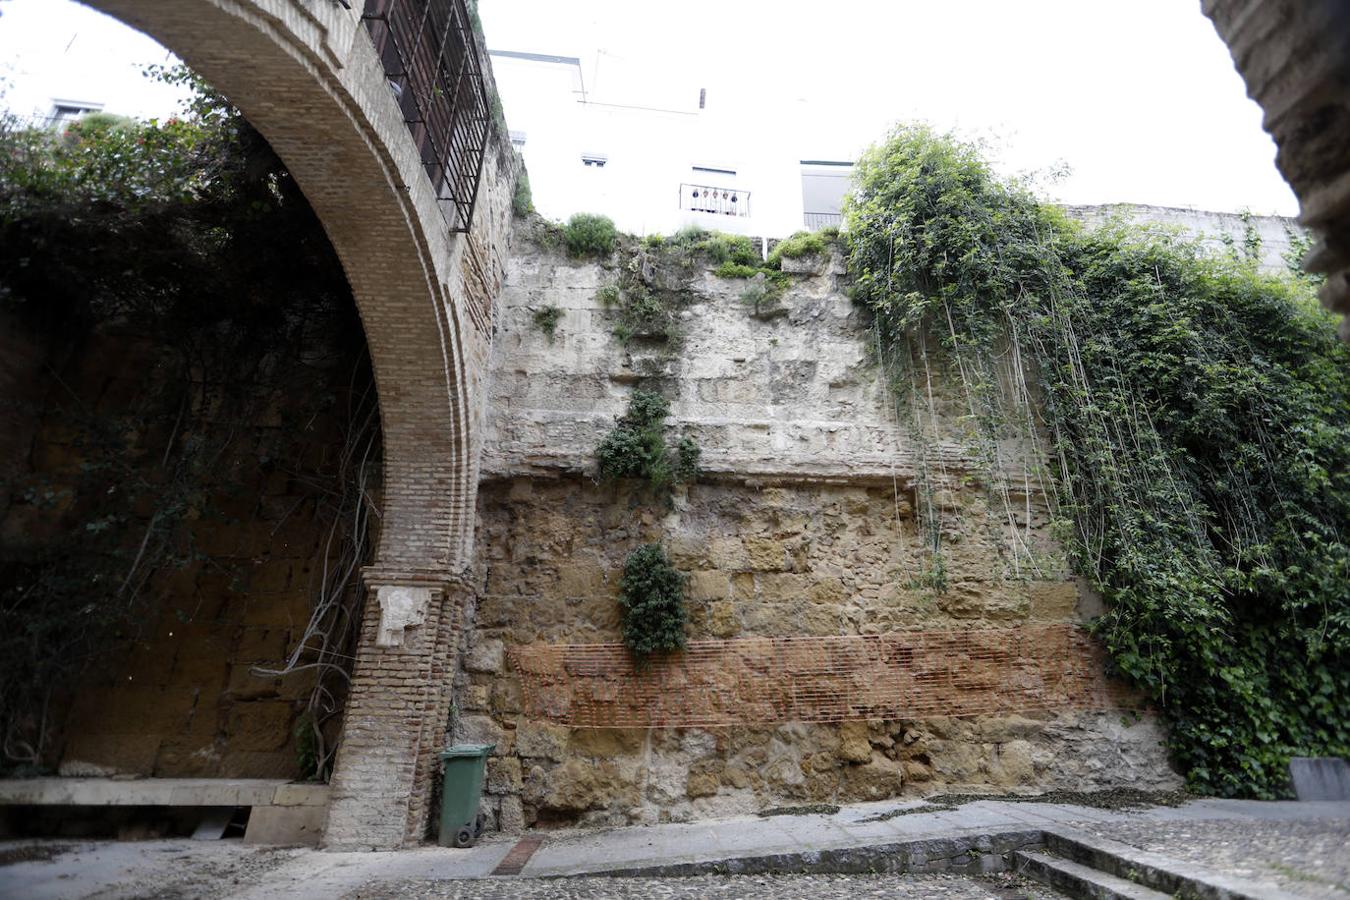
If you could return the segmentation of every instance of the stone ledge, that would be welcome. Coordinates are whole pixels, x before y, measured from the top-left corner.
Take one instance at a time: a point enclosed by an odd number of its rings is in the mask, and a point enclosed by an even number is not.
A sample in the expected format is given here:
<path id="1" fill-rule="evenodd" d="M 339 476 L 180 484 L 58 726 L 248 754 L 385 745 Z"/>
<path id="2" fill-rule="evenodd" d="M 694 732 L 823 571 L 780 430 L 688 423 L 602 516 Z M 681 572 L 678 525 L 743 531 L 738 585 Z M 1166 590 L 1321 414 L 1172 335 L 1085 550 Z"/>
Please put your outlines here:
<path id="1" fill-rule="evenodd" d="M 48 777 L 29 779 L 0 779 L 0 806 L 243 806 L 320 807 L 328 805 L 328 785 L 291 783 L 283 780 L 259 779 L 165 779 L 65 778 Z"/>

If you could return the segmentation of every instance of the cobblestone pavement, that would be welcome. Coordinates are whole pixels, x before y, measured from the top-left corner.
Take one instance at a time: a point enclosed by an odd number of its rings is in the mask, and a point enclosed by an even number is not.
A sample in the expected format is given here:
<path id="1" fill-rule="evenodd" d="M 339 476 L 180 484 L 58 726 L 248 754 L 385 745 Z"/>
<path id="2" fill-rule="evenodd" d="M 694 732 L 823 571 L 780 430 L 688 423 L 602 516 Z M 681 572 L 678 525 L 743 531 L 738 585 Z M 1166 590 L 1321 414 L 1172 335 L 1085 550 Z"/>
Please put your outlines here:
<path id="1" fill-rule="evenodd" d="M 1082 830 L 1224 873 L 1253 880 L 1274 882 L 1284 890 L 1304 897 L 1350 900 L 1350 819 L 1331 819 L 1273 822 L 1261 822 L 1248 819 L 1183 822 L 1129 821 L 1080 825 Z"/>
<path id="2" fill-rule="evenodd" d="M 715 900 L 862 900 L 869 898 L 938 898 L 942 900 L 1045 900 L 1061 897 L 1039 885 L 1009 876 L 979 878 L 937 875 L 786 875 L 782 876 L 704 876 L 684 878 L 575 878 L 546 880 L 503 878 L 460 881 L 431 881 L 405 880 L 368 885 L 345 896 L 345 900 L 391 900 L 397 898 L 448 898 L 452 900 L 558 900 L 665 900 L 671 898 L 711 898 Z"/>

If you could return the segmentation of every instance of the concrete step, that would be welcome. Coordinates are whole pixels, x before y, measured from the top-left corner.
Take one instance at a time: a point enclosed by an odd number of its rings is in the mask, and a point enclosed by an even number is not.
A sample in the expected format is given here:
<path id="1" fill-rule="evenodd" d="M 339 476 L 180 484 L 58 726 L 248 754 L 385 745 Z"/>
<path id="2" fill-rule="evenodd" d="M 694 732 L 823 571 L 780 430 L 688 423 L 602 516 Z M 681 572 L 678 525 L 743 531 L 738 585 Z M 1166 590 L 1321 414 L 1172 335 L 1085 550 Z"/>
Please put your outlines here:
<path id="1" fill-rule="evenodd" d="M 1168 895 L 1203 900 L 1297 900 L 1297 896 L 1283 891 L 1274 886 L 1222 874 L 1204 867 L 1140 849 L 1123 843 L 1072 829 L 1058 827 L 1044 831 L 1046 849 L 1064 859 L 1115 877 Z"/>
<path id="2" fill-rule="evenodd" d="M 1062 893 L 1077 900 L 1168 900 L 1168 895 L 1079 863 L 1059 857 L 1045 851 L 1016 851 L 1013 855 L 1014 868 L 1016 872 L 1041 882 Z"/>

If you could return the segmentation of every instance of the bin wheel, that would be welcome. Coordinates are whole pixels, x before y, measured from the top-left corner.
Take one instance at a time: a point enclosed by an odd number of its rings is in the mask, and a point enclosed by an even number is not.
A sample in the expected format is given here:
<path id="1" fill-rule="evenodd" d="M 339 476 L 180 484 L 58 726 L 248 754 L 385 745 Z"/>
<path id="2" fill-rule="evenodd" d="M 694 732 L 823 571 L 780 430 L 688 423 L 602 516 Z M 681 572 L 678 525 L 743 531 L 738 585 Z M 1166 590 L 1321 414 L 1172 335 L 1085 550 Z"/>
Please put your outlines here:
<path id="1" fill-rule="evenodd" d="M 467 826 L 463 826 L 457 830 L 454 839 L 454 845 L 459 848 L 466 848 L 472 846 L 475 842 L 475 835 L 471 827 Z"/>
<path id="2" fill-rule="evenodd" d="M 484 832 L 487 822 L 487 816 L 483 813 L 479 813 L 476 818 L 474 825 L 474 834 L 475 838 L 479 836 Z"/>

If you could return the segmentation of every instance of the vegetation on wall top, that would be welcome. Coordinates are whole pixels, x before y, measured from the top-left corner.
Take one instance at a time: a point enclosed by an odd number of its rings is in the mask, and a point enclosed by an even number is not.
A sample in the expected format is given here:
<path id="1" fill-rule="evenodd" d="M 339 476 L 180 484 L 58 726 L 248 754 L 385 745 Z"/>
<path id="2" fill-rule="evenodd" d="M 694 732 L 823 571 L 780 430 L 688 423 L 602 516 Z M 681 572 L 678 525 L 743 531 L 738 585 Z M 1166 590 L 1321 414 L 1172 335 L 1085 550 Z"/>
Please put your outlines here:
<path id="1" fill-rule="evenodd" d="M 576 257 L 592 256 L 606 258 L 614 252 L 618 235 L 614 222 L 608 216 L 586 213 L 577 213 L 572 216 L 563 228 L 562 233 L 563 242 L 570 254 Z"/>
<path id="2" fill-rule="evenodd" d="M 1110 610 L 1094 625 L 1120 672 L 1154 699 L 1168 718 L 1172 754 L 1194 790 L 1269 798 L 1285 793 L 1290 756 L 1350 755 L 1350 546 L 1350 350 L 1336 339 L 1331 318 L 1317 308 L 1307 279 L 1262 275 L 1248 255 L 1215 259 L 1176 237 L 1117 226 L 1086 232 L 1018 185 L 997 179 L 972 146 L 923 128 L 900 128 L 861 158 L 847 211 L 849 260 L 858 298 L 875 316 L 876 339 L 902 404 L 921 436 L 934 413 L 922 385 L 942 365 L 961 382 L 994 505 L 1007 502 L 999 487 L 1042 472 L 1005 472 L 999 445 L 1012 434 L 1050 462 L 1053 507 L 1076 568 L 1101 591 Z M 941 510 L 931 502 L 932 482 L 921 473 L 919 512 L 930 528 L 934 558 L 942 561 Z M 1012 550 L 1034 567 L 1025 547 Z"/>

